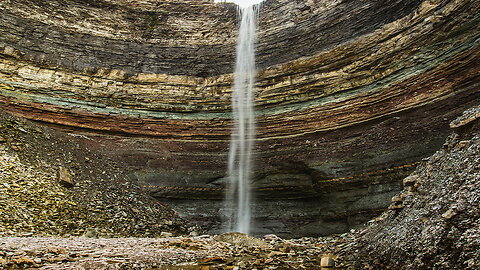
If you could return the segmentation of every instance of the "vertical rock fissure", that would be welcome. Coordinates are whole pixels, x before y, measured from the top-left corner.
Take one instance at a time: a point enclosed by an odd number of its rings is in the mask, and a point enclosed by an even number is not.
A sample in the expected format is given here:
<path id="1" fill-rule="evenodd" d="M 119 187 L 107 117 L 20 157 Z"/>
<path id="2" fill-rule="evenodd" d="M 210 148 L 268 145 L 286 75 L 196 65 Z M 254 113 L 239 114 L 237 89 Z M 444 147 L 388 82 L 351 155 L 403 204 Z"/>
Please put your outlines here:
<path id="1" fill-rule="evenodd" d="M 252 197 L 250 183 L 252 168 L 252 155 L 254 144 L 255 134 L 254 103 L 255 61 L 255 45 L 256 19 L 259 6 L 258 5 L 238 9 L 241 16 L 241 20 L 236 52 L 236 63 L 234 75 L 234 85 L 232 95 L 233 122 L 234 124 L 231 137 L 228 165 L 228 187 L 226 195 L 227 222 L 225 227 L 227 231 L 236 231 L 244 233 L 249 233 L 251 224 L 251 203 Z"/>

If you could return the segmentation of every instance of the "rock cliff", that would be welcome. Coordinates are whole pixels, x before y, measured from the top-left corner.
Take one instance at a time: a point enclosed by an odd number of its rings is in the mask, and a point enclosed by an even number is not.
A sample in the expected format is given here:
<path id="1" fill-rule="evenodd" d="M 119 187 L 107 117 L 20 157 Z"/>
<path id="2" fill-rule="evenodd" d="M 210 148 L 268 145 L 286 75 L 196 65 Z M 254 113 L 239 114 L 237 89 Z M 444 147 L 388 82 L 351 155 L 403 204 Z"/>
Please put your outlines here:
<path id="1" fill-rule="evenodd" d="M 448 123 L 467 108 L 480 103 L 479 61 L 480 57 L 480 2 L 473 0 L 397 0 L 393 1 L 305 0 L 269 0 L 264 3 L 260 11 L 257 53 L 256 114 L 258 131 L 255 152 L 256 221 L 259 233 L 272 231 L 285 235 L 326 234 L 343 230 L 368 219 L 389 204 L 389 198 L 401 188 L 401 179 L 413 170 L 417 162 L 440 147 L 448 133 Z M 131 176 L 159 199 L 166 200 L 183 215 L 218 229 L 231 123 L 230 100 L 238 19 L 235 6 L 208 1 L 170 0 L 166 1 L 62 0 L 47 1 L 20 0 L 0 2 L 0 96 L 1 110 L 77 134 L 77 141 L 113 159 L 132 172 Z"/>

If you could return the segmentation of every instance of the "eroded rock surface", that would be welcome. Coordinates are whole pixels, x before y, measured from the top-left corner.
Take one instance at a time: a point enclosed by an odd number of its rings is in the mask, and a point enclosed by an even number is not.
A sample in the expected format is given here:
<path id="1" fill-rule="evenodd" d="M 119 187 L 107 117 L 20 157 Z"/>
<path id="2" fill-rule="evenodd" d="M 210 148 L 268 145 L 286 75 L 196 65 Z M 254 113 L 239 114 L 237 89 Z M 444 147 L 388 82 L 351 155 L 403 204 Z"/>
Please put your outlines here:
<path id="1" fill-rule="evenodd" d="M 346 229 L 370 218 L 388 205 L 388 199 L 401 189 L 401 179 L 413 170 L 418 161 L 436 151 L 443 143 L 449 131 L 448 123 L 466 109 L 479 103 L 479 48 L 480 2 L 473 0 L 322 1 L 318 0 L 271 0 L 265 2 L 260 12 L 257 58 L 259 67 L 256 88 L 257 141 L 254 184 L 256 191 L 256 227 L 286 235 L 325 234 Z M 238 20 L 234 5 L 201 1 L 106 1 L 20 1 L 1 2 L 0 29 L 0 101 L 2 110 L 16 115 L 69 129 L 77 137 L 71 139 L 112 158 L 132 173 L 132 177 L 158 198 L 175 203 L 179 212 L 209 226 L 218 228 L 231 125 L 230 99 L 237 24 Z"/>

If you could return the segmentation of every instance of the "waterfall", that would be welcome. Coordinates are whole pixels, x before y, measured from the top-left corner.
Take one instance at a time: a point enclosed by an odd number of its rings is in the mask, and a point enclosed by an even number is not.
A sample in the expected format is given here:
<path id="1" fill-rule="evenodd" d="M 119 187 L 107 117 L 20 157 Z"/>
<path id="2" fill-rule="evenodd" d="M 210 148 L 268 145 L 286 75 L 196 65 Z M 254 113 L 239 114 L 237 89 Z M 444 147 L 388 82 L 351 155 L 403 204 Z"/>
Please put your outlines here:
<path id="1" fill-rule="evenodd" d="M 250 183 L 253 164 L 252 163 L 252 154 L 255 136 L 254 102 L 255 62 L 255 45 L 256 21 L 259 5 L 239 8 L 241 19 L 236 51 L 236 64 L 234 74 L 234 85 L 232 95 L 233 121 L 234 125 L 231 136 L 228 166 L 228 180 L 229 182 L 226 194 L 226 205 L 228 220 L 226 226 L 226 231 L 236 231 L 248 234 L 250 232 L 251 218 L 251 205 L 252 197 Z"/>

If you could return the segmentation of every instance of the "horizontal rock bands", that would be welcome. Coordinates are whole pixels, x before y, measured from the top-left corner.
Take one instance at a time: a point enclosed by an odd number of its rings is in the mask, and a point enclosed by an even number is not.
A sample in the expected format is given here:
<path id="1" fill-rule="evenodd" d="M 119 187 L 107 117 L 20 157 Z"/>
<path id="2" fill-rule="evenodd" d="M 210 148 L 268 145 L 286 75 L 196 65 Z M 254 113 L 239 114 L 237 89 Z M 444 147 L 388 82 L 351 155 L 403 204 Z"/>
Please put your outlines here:
<path id="1" fill-rule="evenodd" d="M 361 94 L 337 102 L 333 102 L 309 109 L 263 116 L 258 118 L 258 140 L 287 136 L 294 136 L 306 133 L 316 132 L 348 126 L 393 114 L 434 102 L 465 91 L 474 95 L 478 92 L 478 73 L 480 68 L 476 63 L 480 61 L 480 45 L 473 49 L 457 56 L 449 62 L 427 72 L 410 78 L 380 91 Z M 200 119 L 184 119 L 176 120 L 171 118 L 157 119 L 147 117 L 139 118 L 122 115 L 116 115 L 115 111 L 98 113 L 79 108 L 67 108 L 57 105 L 50 105 L 43 103 L 38 103 L 10 97 L 3 97 L 3 102 L 12 112 L 16 110 L 27 118 L 59 124 L 112 132 L 119 132 L 169 138 L 214 138 L 229 140 L 230 125 L 229 120 L 220 118 Z M 116 124 L 116 119 L 121 119 L 121 125 Z M 4 87 L 4 91 L 9 91 Z"/>
<path id="2" fill-rule="evenodd" d="M 379 0 L 373 1 L 364 0 L 358 1 L 331 1 L 327 0 L 313 1 L 301 1 L 275 0 L 266 2 L 260 13 L 258 43 L 258 53 L 257 57 L 260 69 L 274 65 L 291 61 L 306 56 L 311 56 L 321 51 L 328 50 L 363 35 L 368 34 L 385 25 L 411 13 L 422 1 L 416 0 L 404 1 L 400 0 L 390 1 Z"/>
<path id="3" fill-rule="evenodd" d="M 310 58 L 304 58 L 260 71 L 257 85 L 258 91 L 256 102 L 258 116 L 301 110 L 327 102 L 340 101 L 362 92 L 373 92 L 449 61 L 461 52 L 478 45 L 478 17 L 460 16 L 469 10 L 479 10 L 479 7 L 470 1 L 464 1 L 454 4 L 442 2 L 432 6 L 421 5 L 414 17 L 406 17 L 385 26 L 382 30 L 357 39 L 353 42 L 319 54 Z M 229 118 L 232 75 L 230 74 L 207 78 L 143 73 L 130 77 L 123 69 L 103 68 L 83 74 L 37 67 L 15 60 L 1 59 L 2 75 L 4 82 L 23 80 L 24 84 L 31 85 L 29 92 L 46 96 L 55 96 L 78 107 L 84 102 L 93 107 L 98 106 L 102 112 L 109 111 L 115 114 L 122 114 L 123 108 L 144 112 L 155 111 L 150 117 L 159 117 L 157 112 L 208 112 L 204 116 L 197 114 L 191 116 L 202 118 L 208 118 L 211 112 L 213 117 Z M 3 48 L 3 54 L 15 57 L 23 53 L 8 46 Z M 175 114 L 165 114 L 165 117 L 175 117 Z M 176 117 L 185 118 L 191 117 L 180 114 Z"/>

